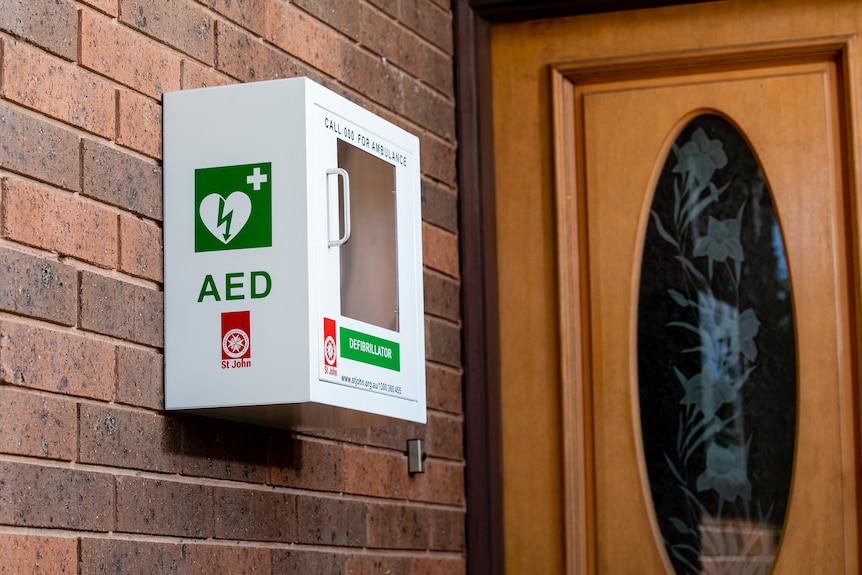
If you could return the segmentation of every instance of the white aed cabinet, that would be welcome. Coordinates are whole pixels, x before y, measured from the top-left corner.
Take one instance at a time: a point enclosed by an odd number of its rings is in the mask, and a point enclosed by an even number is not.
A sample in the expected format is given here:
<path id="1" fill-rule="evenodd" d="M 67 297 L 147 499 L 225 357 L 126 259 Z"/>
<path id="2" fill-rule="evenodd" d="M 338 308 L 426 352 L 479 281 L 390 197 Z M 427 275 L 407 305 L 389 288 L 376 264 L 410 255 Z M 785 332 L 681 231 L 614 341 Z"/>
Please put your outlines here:
<path id="1" fill-rule="evenodd" d="M 386 422 L 379 417 L 426 422 L 419 153 L 419 139 L 305 77 L 273 81 L 172 92 L 164 95 L 165 400 L 167 409 L 192 411 L 212 416 L 283 427 L 349 426 Z"/>

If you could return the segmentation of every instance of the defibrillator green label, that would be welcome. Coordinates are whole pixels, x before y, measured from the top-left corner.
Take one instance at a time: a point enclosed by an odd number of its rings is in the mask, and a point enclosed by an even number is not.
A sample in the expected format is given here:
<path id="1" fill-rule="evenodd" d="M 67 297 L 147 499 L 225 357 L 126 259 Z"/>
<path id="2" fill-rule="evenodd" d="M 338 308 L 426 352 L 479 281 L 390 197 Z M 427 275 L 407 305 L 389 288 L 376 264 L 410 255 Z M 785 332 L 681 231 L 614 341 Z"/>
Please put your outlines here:
<path id="1" fill-rule="evenodd" d="M 394 342 L 345 328 L 341 326 L 340 330 L 341 346 L 341 357 L 377 366 L 396 371 L 400 371 L 400 361 L 399 344 Z"/>
<path id="2" fill-rule="evenodd" d="M 215 251 L 262 247 L 270 247 L 272 243 L 272 226 L 271 163 L 253 164 L 215 167 L 195 170 L 195 252 Z"/>

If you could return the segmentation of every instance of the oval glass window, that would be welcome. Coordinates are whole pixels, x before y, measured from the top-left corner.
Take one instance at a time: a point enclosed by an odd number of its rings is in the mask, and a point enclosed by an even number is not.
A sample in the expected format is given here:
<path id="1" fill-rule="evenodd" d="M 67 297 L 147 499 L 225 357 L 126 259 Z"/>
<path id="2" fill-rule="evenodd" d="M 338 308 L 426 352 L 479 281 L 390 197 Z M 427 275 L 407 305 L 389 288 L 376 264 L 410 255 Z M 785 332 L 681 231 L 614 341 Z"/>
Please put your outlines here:
<path id="1" fill-rule="evenodd" d="M 638 388 L 644 457 L 656 520 L 669 558 L 677 574 L 730 573 L 745 575 L 770 573 L 788 506 L 793 463 L 796 420 L 796 362 L 794 322 L 787 262 L 782 234 L 763 171 L 745 138 L 729 121 L 713 113 L 696 116 L 681 132 L 663 166 L 653 198 L 644 245 L 638 307 Z"/>

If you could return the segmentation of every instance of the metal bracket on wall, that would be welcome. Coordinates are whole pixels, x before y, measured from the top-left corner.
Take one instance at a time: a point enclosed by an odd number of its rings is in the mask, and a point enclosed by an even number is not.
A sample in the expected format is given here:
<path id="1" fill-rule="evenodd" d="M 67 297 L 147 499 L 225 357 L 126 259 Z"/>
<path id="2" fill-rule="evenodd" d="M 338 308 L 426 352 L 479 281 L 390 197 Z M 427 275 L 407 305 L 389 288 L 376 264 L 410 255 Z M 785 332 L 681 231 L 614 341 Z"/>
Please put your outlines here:
<path id="1" fill-rule="evenodd" d="M 422 439 L 407 439 L 407 449 L 406 454 L 408 458 L 408 473 L 411 475 L 419 473 L 424 473 L 424 461 L 428 455 L 425 453 Z"/>

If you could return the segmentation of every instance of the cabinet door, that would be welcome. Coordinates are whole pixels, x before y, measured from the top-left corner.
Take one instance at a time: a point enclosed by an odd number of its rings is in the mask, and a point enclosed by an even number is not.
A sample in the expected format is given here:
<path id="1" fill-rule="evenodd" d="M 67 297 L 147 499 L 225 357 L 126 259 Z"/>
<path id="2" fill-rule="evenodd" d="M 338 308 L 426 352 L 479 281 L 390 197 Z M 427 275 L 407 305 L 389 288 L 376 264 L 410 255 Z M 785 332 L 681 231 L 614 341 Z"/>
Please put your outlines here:
<path id="1" fill-rule="evenodd" d="M 320 376 L 322 380 L 373 393 L 416 402 L 421 387 L 415 376 L 420 350 L 416 348 L 417 333 L 421 328 L 421 299 L 417 300 L 417 269 L 421 269 L 421 258 L 416 259 L 418 234 L 416 213 L 418 194 L 410 165 L 417 158 L 376 128 L 321 106 L 315 106 L 313 124 L 318 130 L 310 180 L 321 192 L 318 198 L 320 230 L 313 243 L 318 265 L 320 324 L 323 330 L 320 346 Z"/>

